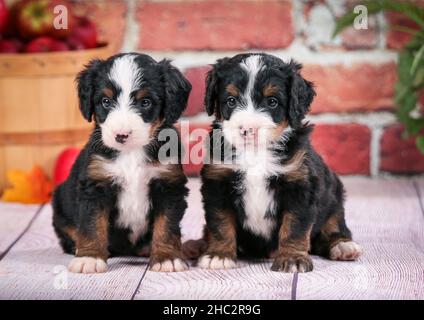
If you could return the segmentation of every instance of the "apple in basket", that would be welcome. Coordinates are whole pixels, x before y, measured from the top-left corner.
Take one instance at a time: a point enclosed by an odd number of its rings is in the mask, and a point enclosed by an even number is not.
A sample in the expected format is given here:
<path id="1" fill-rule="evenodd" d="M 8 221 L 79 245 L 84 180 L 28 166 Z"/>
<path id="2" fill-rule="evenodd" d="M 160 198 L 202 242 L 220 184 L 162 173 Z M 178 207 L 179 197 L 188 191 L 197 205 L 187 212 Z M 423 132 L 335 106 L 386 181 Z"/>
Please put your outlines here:
<path id="1" fill-rule="evenodd" d="M 24 44 L 18 39 L 1 39 L 0 42 L 0 53 L 16 53 L 21 52 L 24 46 Z"/>
<path id="2" fill-rule="evenodd" d="M 70 50 L 68 44 L 64 42 L 50 37 L 45 36 L 43 37 L 39 37 L 29 42 L 26 46 L 24 50 L 27 53 L 50 52 L 57 51 L 66 51 Z"/>
<path id="3" fill-rule="evenodd" d="M 1 35 L 4 31 L 6 27 L 8 19 L 8 10 L 5 3 L 5 0 L 0 0 L 0 33 Z"/>
<path id="4" fill-rule="evenodd" d="M 66 38 L 71 32 L 74 19 L 70 11 L 66 16 L 68 23 L 67 28 L 56 28 L 54 23 L 57 16 L 58 16 L 54 9 L 59 5 L 65 5 L 67 9 L 66 1 L 48 0 L 24 0 L 18 3 L 19 9 L 16 18 L 17 27 L 21 36 L 26 39 L 31 39 L 39 36 L 48 35 L 57 38 Z"/>

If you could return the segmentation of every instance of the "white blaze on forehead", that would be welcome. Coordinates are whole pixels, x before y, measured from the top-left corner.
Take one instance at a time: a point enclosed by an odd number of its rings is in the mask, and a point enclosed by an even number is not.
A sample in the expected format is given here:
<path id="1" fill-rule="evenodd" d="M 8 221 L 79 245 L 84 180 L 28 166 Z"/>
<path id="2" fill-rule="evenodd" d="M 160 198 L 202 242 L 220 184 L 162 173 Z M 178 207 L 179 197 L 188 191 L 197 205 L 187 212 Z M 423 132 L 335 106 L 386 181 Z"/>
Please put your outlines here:
<path id="1" fill-rule="evenodd" d="M 118 107 L 123 108 L 129 108 L 132 102 L 131 99 L 131 93 L 136 90 L 140 88 L 143 76 L 142 71 L 138 65 L 135 61 L 136 55 L 124 55 L 124 56 L 117 58 L 114 62 L 109 75 L 109 79 L 121 90 L 117 100 Z"/>
<path id="2" fill-rule="evenodd" d="M 247 109 L 254 110 L 252 95 L 253 95 L 253 91 L 257 76 L 261 70 L 265 67 L 262 61 L 262 57 L 259 55 L 251 55 L 242 62 L 240 64 L 241 68 L 247 72 L 248 76 L 248 81 L 247 86 L 242 96 L 244 101 L 243 101 L 246 105 Z"/>
<path id="3" fill-rule="evenodd" d="M 251 55 L 240 63 L 240 67 L 247 73 L 248 79 L 247 85 L 241 96 L 241 106 L 236 108 L 232 113 L 230 119 L 223 122 L 223 128 L 224 136 L 229 141 L 236 145 L 244 143 L 244 139 L 240 135 L 240 128 L 244 126 L 247 127 L 251 126 L 258 128 L 272 128 L 276 126 L 269 114 L 255 107 L 253 100 L 254 88 L 258 74 L 265 68 L 262 60 L 262 56 L 258 55 Z"/>
<path id="4" fill-rule="evenodd" d="M 141 116 L 134 107 L 134 101 L 130 95 L 141 87 L 143 80 L 143 72 L 134 59 L 138 56 L 134 54 L 128 54 L 115 59 L 112 66 L 109 74 L 109 78 L 117 88 L 119 93 L 113 109 L 109 112 L 105 121 L 100 124 L 102 131 L 102 137 L 103 141 L 107 146 L 123 151 L 127 149 L 137 148 L 148 143 L 150 139 L 149 136 L 150 124 L 144 122 Z M 129 135 L 128 141 L 124 144 L 118 143 L 115 138 L 117 134 L 125 134 Z"/>

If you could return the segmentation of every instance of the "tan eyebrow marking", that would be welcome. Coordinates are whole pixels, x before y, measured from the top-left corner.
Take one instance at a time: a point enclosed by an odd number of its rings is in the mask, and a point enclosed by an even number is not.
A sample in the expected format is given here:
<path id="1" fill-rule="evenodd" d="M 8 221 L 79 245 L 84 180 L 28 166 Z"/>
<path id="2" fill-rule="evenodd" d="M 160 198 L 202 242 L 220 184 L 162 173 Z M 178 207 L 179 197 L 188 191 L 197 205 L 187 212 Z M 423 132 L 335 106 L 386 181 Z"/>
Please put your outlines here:
<path id="1" fill-rule="evenodd" d="M 104 95 L 105 95 L 109 98 L 112 99 L 113 97 L 113 93 L 112 89 L 108 88 L 104 88 L 102 91 Z"/>
<path id="2" fill-rule="evenodd" d="M 226 90 L 230 95 L 235 96 L 239 96 L 239 91 L 237 87 L 233 84 L 229 84 L 228 86 L 227 84 Z"/>
<path id="3" fill-rule="evenodd" d="M 267 97 L 275 95 L 278 91 L 278 87 L 274 85 L 270 84 L 269 84 L 265 86 L 263 90 L 263 95 Z"/>
<path id="4" fill-rule="evenodd" d="M 148 91 L 147 89 L 142 89 L 138 91 L 136 95 L 136 99 L 141 99 L 147 97 L 149 92 Z"/>

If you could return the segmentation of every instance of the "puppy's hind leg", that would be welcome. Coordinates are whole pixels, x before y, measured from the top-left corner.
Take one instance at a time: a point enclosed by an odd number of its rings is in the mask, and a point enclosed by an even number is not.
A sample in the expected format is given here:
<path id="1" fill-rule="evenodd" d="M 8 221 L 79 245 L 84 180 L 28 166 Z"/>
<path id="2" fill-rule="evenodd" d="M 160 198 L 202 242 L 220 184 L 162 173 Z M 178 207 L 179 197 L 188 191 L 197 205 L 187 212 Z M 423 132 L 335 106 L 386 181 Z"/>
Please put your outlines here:
<path id="1" fill-rule="evenodd" d="M 68 254 L 75 254 L 76 229 L 75 224 L 72 220 L 66 217 L 64 209 L 61 204 L 61 189 L 62 188 L 58 187 L 53 196 L 52 202 L 53 210 L 53 227 L 58 238 L 61 246 L 64 252 Z"/>
<path id="2" fill-rule="evenodd" d="M 207 242 L 203 239 L 198 239 L 196 240 L 189 240 L 183 243 L 182 247 L 182 251 L 184 255 L 187 259 L 196 259 L 198 258 L 206 251 L 207 247 Z"/>
<path id="3" fill-rule="evenodd" d="M 362 253 L 362 247 L 352 240 L 352 236 L 350 230 L 347 228 L 344 217 L 344 212 L 340 213 L 334 214 L 329 217 L 318 233 L 312 238 L 311 245 L 311 253 L 314 254 L 319 255 L 332 260 L 338 260 L 345 261 L 356 260 Z"/>

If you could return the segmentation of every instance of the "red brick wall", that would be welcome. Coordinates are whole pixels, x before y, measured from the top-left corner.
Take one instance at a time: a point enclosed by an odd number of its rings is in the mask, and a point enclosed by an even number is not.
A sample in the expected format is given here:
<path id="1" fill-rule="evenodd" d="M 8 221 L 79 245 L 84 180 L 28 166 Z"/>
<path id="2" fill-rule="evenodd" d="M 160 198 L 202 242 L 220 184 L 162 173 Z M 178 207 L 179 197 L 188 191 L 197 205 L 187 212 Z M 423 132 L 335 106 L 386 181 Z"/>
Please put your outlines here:
<path id="1" fill-rule="evenodd" d="M 120 1 L 104 0 L 100 1 L 79 1 L 79 10 L 97 19 L 102 37 L 112 42 L 117 50 L 146 52 L 159 59 L 165 57 L 172 58 L 177 66 L 183 69 L 194 87 L 185 116 L 193 128 L 207 127 L 211 119 L 206 116 L 203 109 L 204 77 L 211 63 L 220 57 L 244 51 L 267 51 L 285 59 L 294 58 L 304 64 L 303 76 L 315 83 L 318 95 L 313 104 L 310 120 L 317 124 L 313 137 L 313 144 L 332 168 L 341 174 L 377 175 L 383 173 L 424 173 L 424 158 L 415 148 L 412 139 L 404 140 L 401 136 L 402 129 L 397 123 L 393 112 L 395 108 L 393 98 L 396 79 L 396 50 L 402 47 L 408 37 L 401 33 L 384 29 L 384 22 L 393 22 L 410 27 L 415 27 L 398 15 L 382 15 L 370 18 L 368 30 L 348 29 L 335 39 L 330 38 L 335 19 L 359 2 L 355 0 L 328 1 L 286 0 L 183 0 Z M 196 173 L 200 166 L 187 167 L 188 173 Z M 184 137 L 189 145 L 190 137 Z"/>

